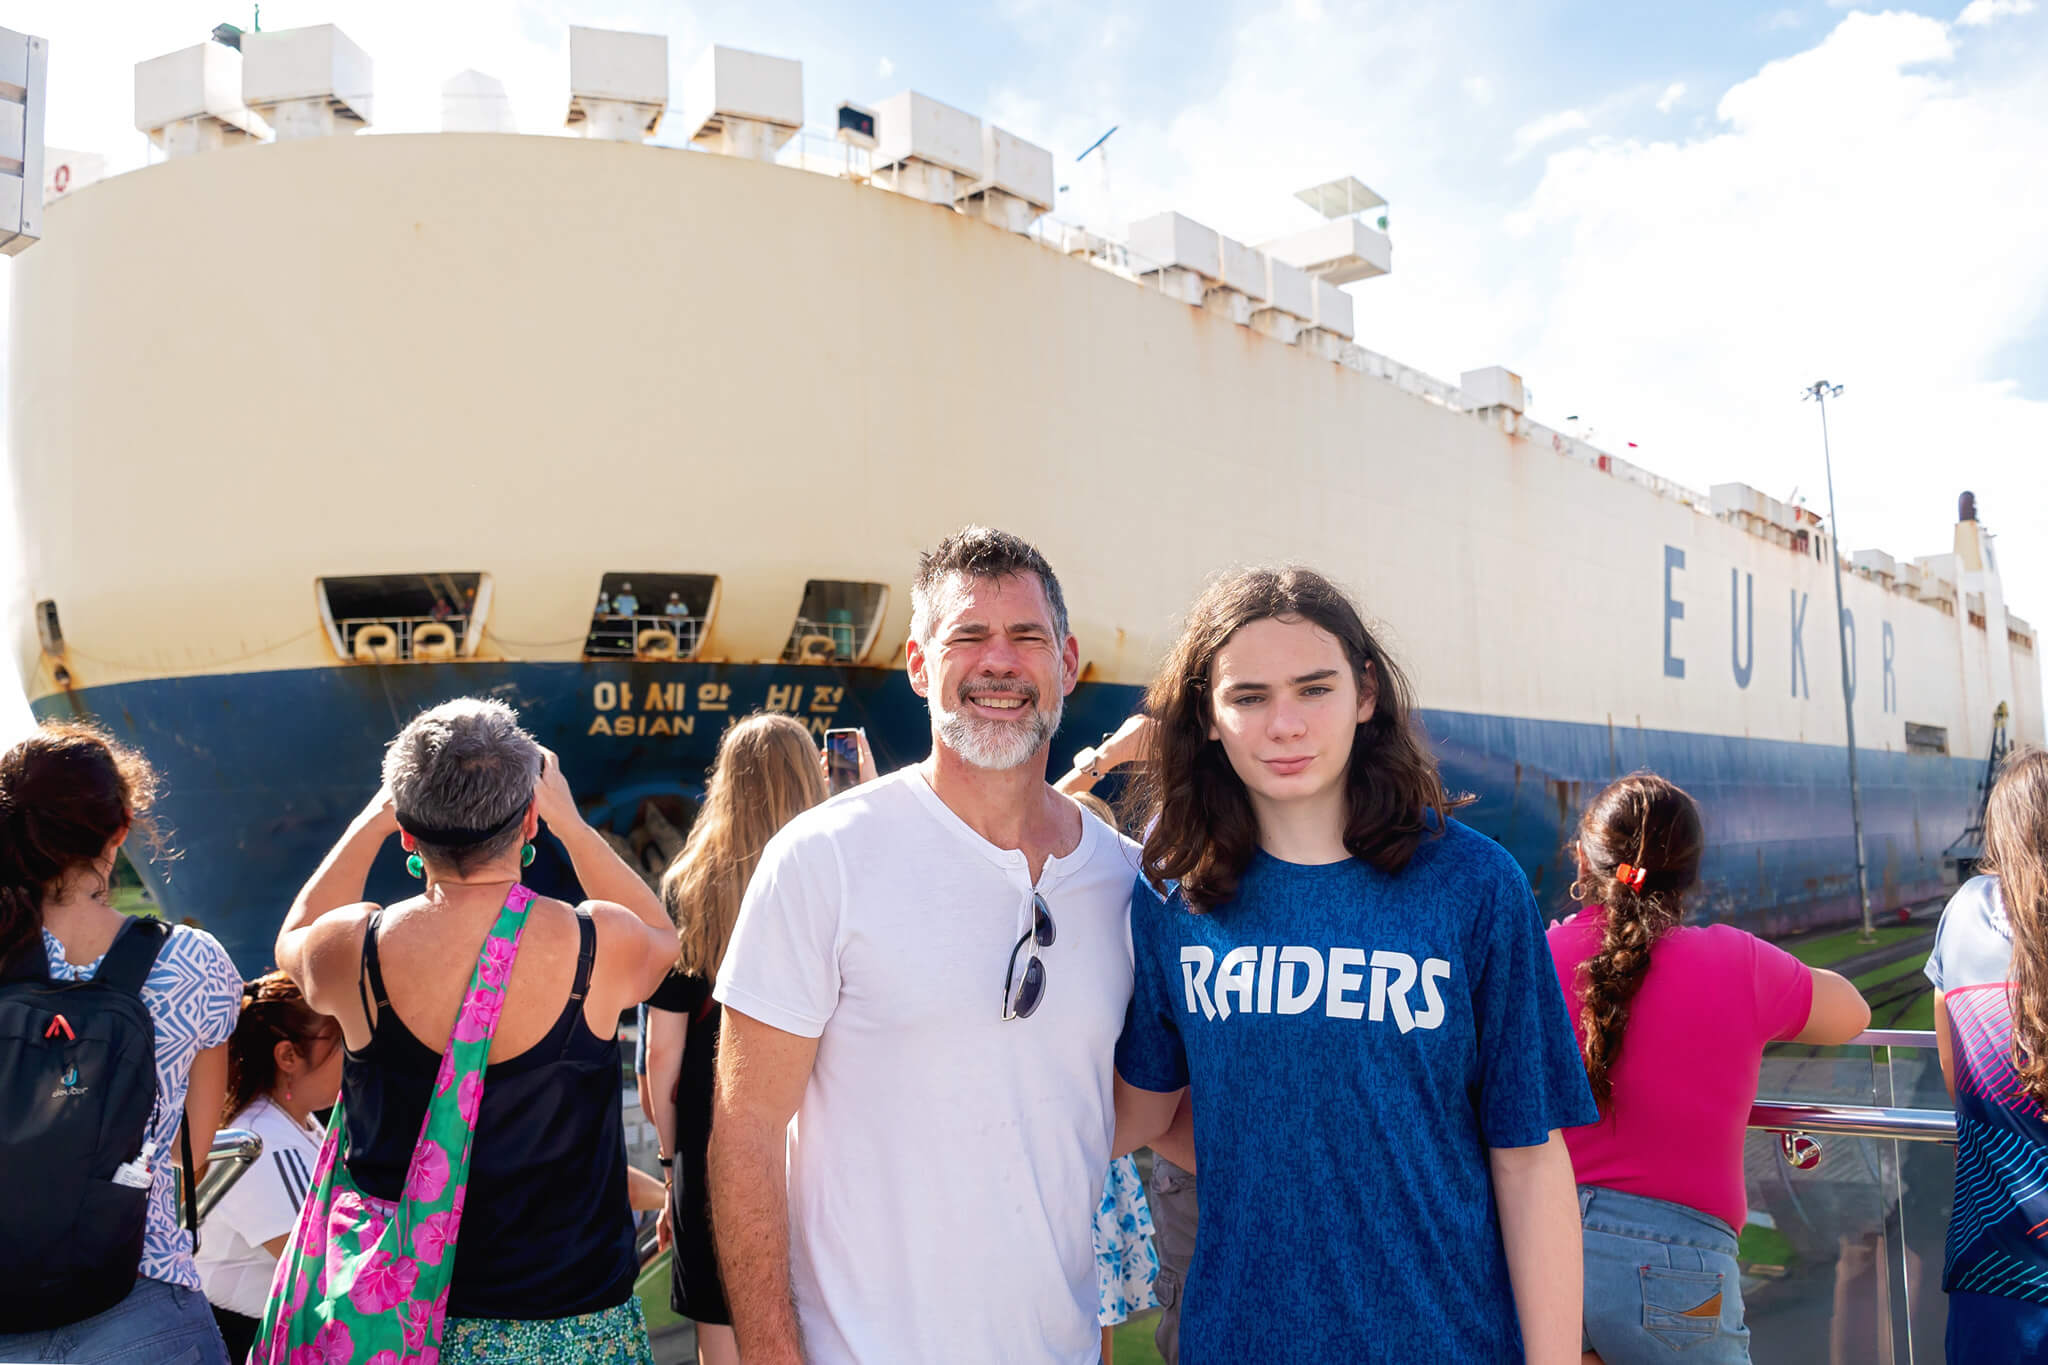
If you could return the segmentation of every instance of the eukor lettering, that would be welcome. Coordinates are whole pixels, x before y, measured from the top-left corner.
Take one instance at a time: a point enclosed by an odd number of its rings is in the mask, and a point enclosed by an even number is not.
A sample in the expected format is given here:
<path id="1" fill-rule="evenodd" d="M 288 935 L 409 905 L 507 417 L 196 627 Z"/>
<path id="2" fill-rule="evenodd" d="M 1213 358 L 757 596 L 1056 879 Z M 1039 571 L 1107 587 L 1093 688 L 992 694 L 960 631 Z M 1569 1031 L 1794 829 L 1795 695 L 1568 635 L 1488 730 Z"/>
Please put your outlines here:
<path id="1" fill-rule="evenodd" d="M 1433 957 L 1421 959 L 1400 951 L 1333 947 L 1326 954 L 1310 946 L 1241 945 L 1227 951 L 1219 963 L 1212 948 L 1191 944 L 1180 949 L 1185 1011 L 1213 1020 L 1227 1020 L 1234 1014 L 1305 1014 L 1321 998 L 1327 1017 L 1379 1023 L 1391 1021 L 1400 1033 L 1439 1028 L 1448 1014 L 1439 985 L 1452 975 L 1449 961 Z M 1419 1010 L 1411 997 L 1420 994 Z"/>

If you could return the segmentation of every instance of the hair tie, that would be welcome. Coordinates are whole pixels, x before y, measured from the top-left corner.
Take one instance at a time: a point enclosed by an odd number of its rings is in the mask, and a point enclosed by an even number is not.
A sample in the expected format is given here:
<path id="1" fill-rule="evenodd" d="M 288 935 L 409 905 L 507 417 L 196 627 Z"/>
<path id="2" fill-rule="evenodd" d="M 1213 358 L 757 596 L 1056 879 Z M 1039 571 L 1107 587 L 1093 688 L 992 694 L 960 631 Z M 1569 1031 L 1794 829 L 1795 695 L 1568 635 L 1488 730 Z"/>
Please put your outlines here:
<path id="1" fill-rule="evenodd" d="M 1624 862 L 1618 865 L 1615 871 L 1616 879 L 1634 891 L 1639 891 L 1643 888 L 1647 875 L 1647 869 L 1629 864 Z"/>

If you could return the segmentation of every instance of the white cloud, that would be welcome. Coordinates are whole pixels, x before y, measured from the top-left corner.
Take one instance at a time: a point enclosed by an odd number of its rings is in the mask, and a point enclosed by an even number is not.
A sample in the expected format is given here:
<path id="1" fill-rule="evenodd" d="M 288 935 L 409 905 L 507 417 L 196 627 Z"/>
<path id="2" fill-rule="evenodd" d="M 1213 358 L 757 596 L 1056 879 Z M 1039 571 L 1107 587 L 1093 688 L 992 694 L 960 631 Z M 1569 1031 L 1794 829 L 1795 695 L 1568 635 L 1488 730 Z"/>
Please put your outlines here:
<path id="1" fill-rule="evenodd" d="M 1640 433 L 1653 468 L 1694 484 L 1740 478 L 1776 495 L 1819 485 L 1813 414 L 1795 402 L 1798 387 L 1822 376 L 1848 387 L 1831 411 L 1842 516 L 1852 545 L 1878 544 L 1909 557 L 1939 549 L 1955 491 L 1974 485 L 1991 525 L 2039 527 L 2048 496 L 2048 464 L 2024 453 L 2048 448 L 2048 404 L 2022 395 L 1999 357 L 2039 328 L 2048 296 L 2048 259 L 2037 248 L 2048 193 L 2032 166 L 2048 135 L 2048 93 L 2037 78 L 2000 86 L 1950 78 L 1955 41 L 1939 20 L 1894 13 L 1848 15 L 1817 47 L 1767 67 L 1724 94 L 1712 134 L 1687 141 L 1612 141 L 1554 153 L 1522 219 L 1532 250 L 1557 250 L 1542 266 L 1550 287 L 1522 365 L 1540 391 L 1601 414 L 1608 429 Z M 2048 544 L 2015 535 L 2004 546 L 2009 591 L 2019 612 L 2048 618 Z"/>
<path id="2" fill-rule="evenodd" d="M 1484 106 L 1492 102 L 1494 92 L 1491 83 L 1486 77 L 1478 75 L 1464 77 L 1460 84 L 1463 91 L 1474 104 Z"/>
<path id="3" fill-rule="evenodd" d="M 1656 107 L 1659 113 L 1669 113 L 1683 97 L 1686 91 L 1686 85 L 1682 82 L 1674 82 L 1667 86 L 1656 102 Z"/>
<path id="4" fill-rule="evenodd" d="M 1581 110 L 1567 109 L 1539 117 L 1515 129 L 1512 136 L 1515 153 L 1521 155 L 1546 142 L 1568 133 L 1589 128 L 1589 119 Z"/>
<path id="5" fill-rule="evenodd" d="M 2020 16 L 2033 12 L 2036 7 L 2035 0 L 1972 0 L 1957 17 L 1956 23 L 1961 26 L 1978 27 L 1985 26 L 2002 18 Z"/>
<path id="6" fill-rule="evenodd" d="M 891 59 L 885 55 L 878 59 L 876 71 L 878 79 L 887 80 L 895 73 L 895 65 Z"/>
<path id="7" fill-rule="evenodd" d="M 1776 11 L 1765 18 L 1760 26 L 1767 32 L 1784 30 L 1799 27 L 1804 22 L 1799 10 L 1787 8 Z"/>

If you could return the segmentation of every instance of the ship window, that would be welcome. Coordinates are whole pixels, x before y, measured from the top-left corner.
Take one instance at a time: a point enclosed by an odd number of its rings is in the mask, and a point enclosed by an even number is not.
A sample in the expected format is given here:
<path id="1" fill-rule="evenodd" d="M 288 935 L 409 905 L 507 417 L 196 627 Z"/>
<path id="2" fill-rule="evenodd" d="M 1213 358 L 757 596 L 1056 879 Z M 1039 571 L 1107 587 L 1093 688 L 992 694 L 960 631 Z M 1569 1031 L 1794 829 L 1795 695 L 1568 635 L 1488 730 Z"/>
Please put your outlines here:
<path id="1" fill-rule="evenodd" d="M 697 657 L 718 593 L 719 579 L 714 575 L 661 572 L 612 572 L 601 577 L 584 650 L 585 658 L 691 659 Z"/>
<path id="2" fill-rule="evenodd" d="M 51 655 L 61 655 L 64 649 L 63 635 L 54 600 L 46 599 L 37 603 L 35 615 L 40 643 L 44 652 Z"/>
<path id="3" fill-rule="evenodd" d="M 889 592 L 884 584 L 811 579 L 806 585 L 803 599 L 782 657 L 785 662 L 808 663 L 856 663 L 865 658 L 880 627 Z"/>
<path id="4" fill-rule="evenodd" d="M 1945 727 L 1908 723 L 1903 726 L 1906 749 L 1909 754 L 1945 755 L 1949 753 L 1947 734 Z"/>
<path id="5" fill-rule="evenodd" d="M 393 574 L 322 578 L 316 581 L 319 604 L 333 646 L 344 659 L 367 663 L 434 662 L 472 655 L 480 638 L 490 591 L 488 576 L 475 572 Z"/>

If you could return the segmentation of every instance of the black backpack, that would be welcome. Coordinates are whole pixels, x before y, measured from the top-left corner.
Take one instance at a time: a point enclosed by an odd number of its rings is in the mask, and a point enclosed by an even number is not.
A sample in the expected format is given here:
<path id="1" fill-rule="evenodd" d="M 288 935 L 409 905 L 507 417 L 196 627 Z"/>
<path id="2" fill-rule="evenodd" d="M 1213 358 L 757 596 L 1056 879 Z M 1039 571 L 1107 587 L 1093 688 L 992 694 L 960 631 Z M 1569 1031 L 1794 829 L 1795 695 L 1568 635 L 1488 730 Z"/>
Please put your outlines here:
<path id="1" fill-rule="evenodd" d="M 0 1321 L 11 1330 L 46 1330 L 90 1317 L 117 1304 L 134 1288 L 139 1269 L 150 1189 L 115 1182 L 115 1169 L 139 1156 L 157 1099 L 153 1021 L 139 993 L 170 931 L 158 918 L 132 918 L 124 924 L 91 981 L 50 980 L 40 936 L 34 936 L 0 974 Z M 156 1152 L 152 1164 L 170 1160 L 170 1153 Z"/>

